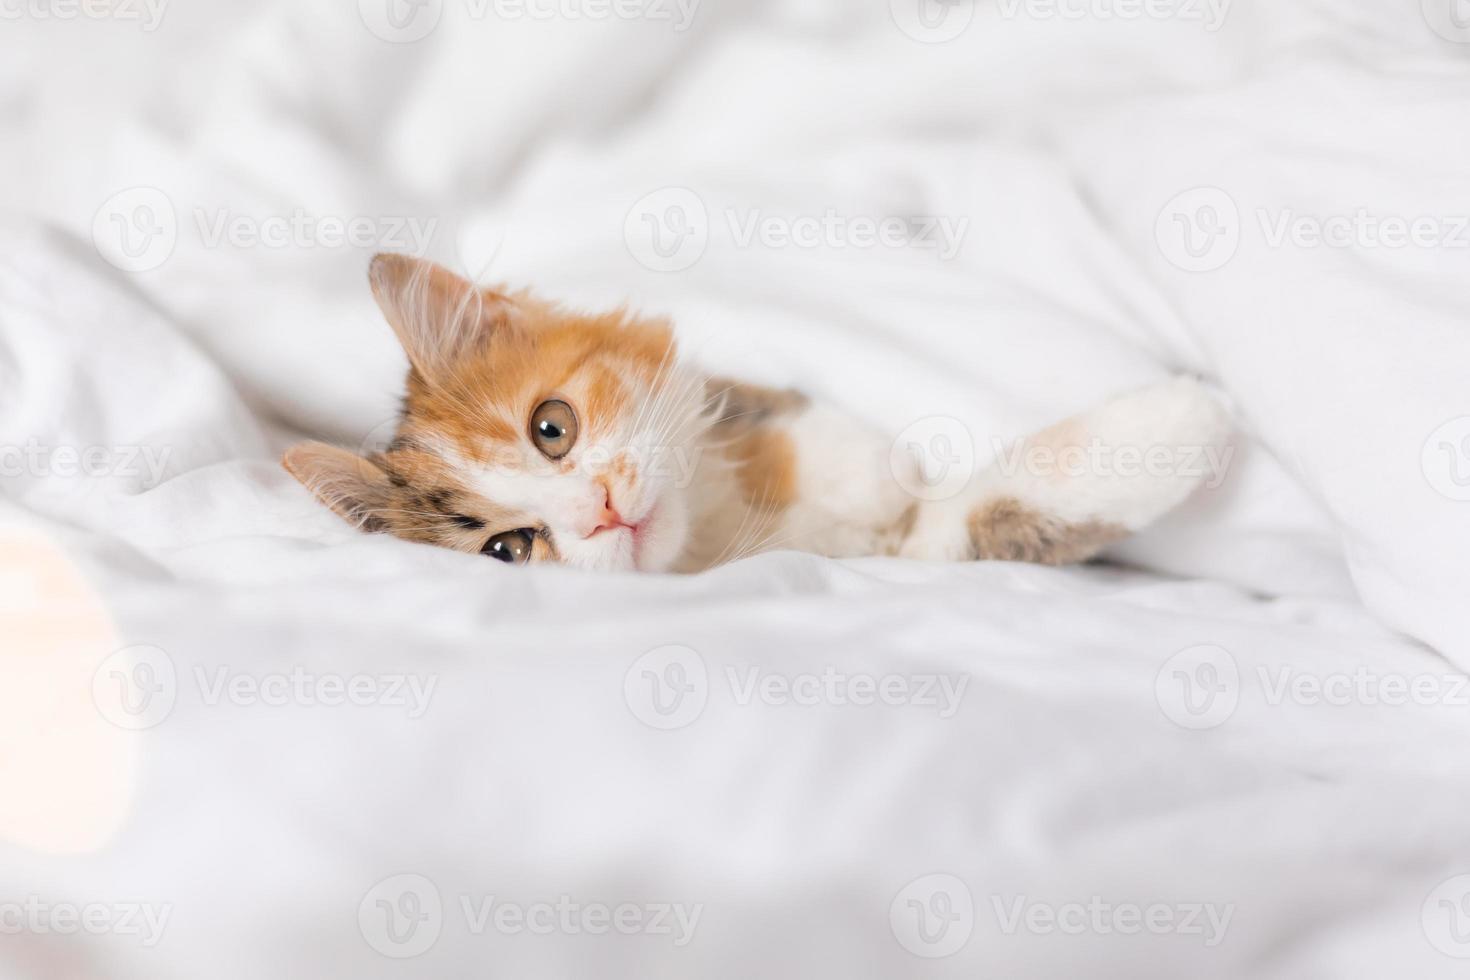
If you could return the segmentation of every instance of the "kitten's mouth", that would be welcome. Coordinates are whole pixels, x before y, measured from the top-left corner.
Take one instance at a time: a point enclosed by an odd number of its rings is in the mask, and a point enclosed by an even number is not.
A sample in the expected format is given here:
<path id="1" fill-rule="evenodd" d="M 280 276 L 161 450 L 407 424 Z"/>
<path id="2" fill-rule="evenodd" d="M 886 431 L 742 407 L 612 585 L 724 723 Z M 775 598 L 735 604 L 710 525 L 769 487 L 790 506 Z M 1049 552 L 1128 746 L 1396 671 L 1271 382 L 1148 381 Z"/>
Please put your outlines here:
<path id="1" fill-rule="evenodd" d="M 631 521 L 618 517 L 619 523 L 600 527 L 588 537 L 595 538 L 605 535 L 617 535 L 625 531 L 629 533 L 634 568 L 640 567 L 647 530 L 652 524 L 657 514 L 659 504 L 655 503 L 642 517 L 635 521 Z"/>
<path id="2" fill-rule="evenodd" d="M 652 525 L 658 510 L 658 506 L 656 502 L 635 524 L 627 525 L 632 535 L 633 555 L 634 567 L 641 567 L 642 552 L 647 530 Z"/>
<path id="3" fill-rule="evenodd" d="M 624 531 L 629 532 L 634 549 L 634 554 L 636 559 L 641 538 L 648 521 L 648 516 L 633 524 L 624 520 L 617 524 L 600 527 L 588 537 L 596 538 L 606 535 L 615 535 Z"/>

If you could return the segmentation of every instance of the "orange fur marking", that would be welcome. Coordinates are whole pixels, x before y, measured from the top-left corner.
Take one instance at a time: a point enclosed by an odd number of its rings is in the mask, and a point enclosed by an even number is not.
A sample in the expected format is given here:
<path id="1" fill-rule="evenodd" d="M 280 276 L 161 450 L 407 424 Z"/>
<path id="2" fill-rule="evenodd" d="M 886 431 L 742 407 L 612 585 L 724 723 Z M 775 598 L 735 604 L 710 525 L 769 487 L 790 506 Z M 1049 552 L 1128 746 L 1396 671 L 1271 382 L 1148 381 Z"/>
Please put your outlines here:
<path id="1" fill-rule="evenodd" d="M 729 455 L 737 464 L 737 479 L 746 501 L 778 513 L 790 506 L 796 499 L 796 464 L 795 447 L 789 435 L 783 431 L 756 427 L 730 446 Z"/>

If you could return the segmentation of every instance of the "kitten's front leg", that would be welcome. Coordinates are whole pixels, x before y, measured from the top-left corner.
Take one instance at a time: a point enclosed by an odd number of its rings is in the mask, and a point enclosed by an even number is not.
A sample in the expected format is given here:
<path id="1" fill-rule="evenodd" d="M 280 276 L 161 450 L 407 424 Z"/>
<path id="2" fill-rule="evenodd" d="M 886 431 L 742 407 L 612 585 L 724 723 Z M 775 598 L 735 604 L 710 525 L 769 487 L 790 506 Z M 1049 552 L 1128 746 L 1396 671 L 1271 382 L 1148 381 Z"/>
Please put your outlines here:
<path id="1" fill-rule="evenodd" d="M 1197 381 L 1181 378 L 1126 395 L 1096 410 L 1059 423 L 1015 445 L 955 499 L 921 504 L 911 532 L 900 549 L 901 556 L 927 560 L 997 559 L 1056 565 L 1084 561 L 1172 510 L 1228 463 L 1229 417 L 1218 403 Z"/>

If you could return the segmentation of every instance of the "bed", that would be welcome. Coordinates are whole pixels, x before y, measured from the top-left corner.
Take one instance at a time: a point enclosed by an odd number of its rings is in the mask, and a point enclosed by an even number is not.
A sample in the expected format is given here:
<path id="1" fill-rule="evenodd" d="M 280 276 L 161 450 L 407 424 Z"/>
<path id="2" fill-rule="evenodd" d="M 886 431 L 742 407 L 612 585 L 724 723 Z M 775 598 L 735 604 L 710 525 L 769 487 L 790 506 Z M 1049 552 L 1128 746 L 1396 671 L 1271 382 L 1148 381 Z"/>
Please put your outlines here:
<path id="1" fill-rule="evenodd" d="M 0 606 L 9 625 L 0 714 L 0 977 L 328 977 L 1454 977 L 1470 956 L 1470 612 L 1470 332 L 1465 282 L 1470 38 L 1451 3 L 1038 4 L 423 4 L 106 5 L 71 20 L 32 11 L 0 37 L 0 146 L 9 162 L 0 232 Z M 365 288 L 366 259 L 376 250 L 421 251 L 458 267 L 588 305 L 624 302 L 675 318 L 688 353 L 719 372 L 820 393 L 892 433 L 928 419 L 962 420 L 981 465 L 1005 439 L 1171 374 L 1201 375 L 1229 400 L 1240 431 L 1212 486 L 1163 523 L 1084 568 L 827 559 L 775 551 L 692 577 L 586 575 L 553 567 L 518 568 L 352 531 L 279 468 L 279 452 L 302 435 L 368 447 L 392 425 L 404 365 Z M 897 218 L 895 241 L 869 241 L 853 228 Z"/>

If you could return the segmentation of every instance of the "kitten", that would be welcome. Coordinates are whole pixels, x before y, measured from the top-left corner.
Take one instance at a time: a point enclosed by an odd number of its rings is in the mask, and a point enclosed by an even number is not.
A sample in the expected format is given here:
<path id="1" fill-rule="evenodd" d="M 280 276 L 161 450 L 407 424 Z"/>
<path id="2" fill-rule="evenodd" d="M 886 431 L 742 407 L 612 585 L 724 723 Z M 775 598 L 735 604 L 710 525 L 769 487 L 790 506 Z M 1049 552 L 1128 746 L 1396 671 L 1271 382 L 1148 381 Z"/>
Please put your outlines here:
<path id="1" fill-rule="evenodd" d="M 679 359 L 670 323 L 621 311 L 599 314 L 575 313 L 528 294 L 479 288 L 441 267 L 402 255 L 379 255 L 370 266 L 371 291 L 409 358 L 407 391 L 395 439 L 382 451 L 366 458 L 317 442 L 295 446 L 283 465 L 327 506 L 361 529 L 484 555 L 509 563 L 554 561 L 590 569 L 694 572 L 773 548 L 793 548 L 832 557 L 890 555 L 943 560 L 999 559 L 1058 564 L 1083 561 L 1165 513 L 1191 493 L 1204 476 L 1042 472 L 1028 466 L 995 466 L 977 475 L 962 494 L 940 502 L 918 499 L 903 488 L 922 485 L 885 438 L 798 393 L 707 377 Z M 1019 445 L 1025 453 L 1102 445 L 1217 447 L 1229 433 L 1224 412 L 1198 384 L 1182 379 L 1155 386 L 1048 429 Z"/>

